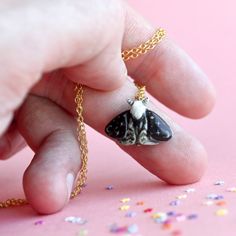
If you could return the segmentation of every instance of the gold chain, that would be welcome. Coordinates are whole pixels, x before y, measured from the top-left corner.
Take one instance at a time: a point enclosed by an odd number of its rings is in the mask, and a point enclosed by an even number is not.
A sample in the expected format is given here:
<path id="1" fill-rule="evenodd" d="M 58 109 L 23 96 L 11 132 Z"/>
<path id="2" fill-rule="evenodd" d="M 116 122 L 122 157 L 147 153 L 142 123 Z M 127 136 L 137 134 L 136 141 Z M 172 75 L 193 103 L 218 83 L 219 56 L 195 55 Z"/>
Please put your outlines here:
<path id="1" fill-rule="evenodd" d="M 150 39 L 136 47 L 131 49 L 125 50 L 122 53 L 122 57 L 124 61 L 126 61 L 130 59 L 134 59 L 141 55 L 146 53 L 150 50 L 152 49 L 165 37 L 166 33 L 164 29 L 160 28 L 159 28 Z"/>
<path id="2" fill-rule="evenodd" d="M 74 189 L 71 194 L 71 199 L 75 197 L 80 193 L 82 189 L 85 184 L 87 177 L 87 173 L 88 151 L 86 133 L 84 121 L 83 116 L 83 88 L 80 84 L 75 87 L 76 94 L 75 97 L 76 109 L 77 131 L 78 139 L 80 147 L 81 159 L 81 168 L 79 173 L 78 180 L 76 184 Z M 136 58 L 141 55 L 146 53 L 150 50 L 154 48 L 164 37 L 166 33 L 164 29 L 160 28 L 155 33 L 150 39 L 136 47 L 128 50 L 124 50 L 122 53 L 122 59 L 125 61 Z M 0 208 L 5 208 L 17 206 L 22 206 L 28 204 L 27 200 L 23 199 L 17 199 L 13 198 L 5 201 L 0 201 Z M 135 83 L 138 90 L 135 96 L 135 99 L 140 100 L 144 99 L 145 93 L 145 86 Z"/>
<path id="3" fill-rule="evenodd" d="M 145 54 L 150 50 L 154 48 L 158 43 L 160 43 L 165 36 L 166 34 L 165 30 L 163 28 L 159 28 L 150 39 L 136 47 L 131 49 L 124 50 L 122 53 L 122 59 L 125 61 L 127 61 L 131 59 L 134 59 L 143 54 Z M 137 83 L 135 83 L 136 86 L 138 90 L 135 96 L 136 101 L 137 100 L 141 100 L 145 98 L 145 93 L 146 87 Z"/>
<path id="4" fill-rule="evenodd" d="M 83 105 L 82 107 L 83 99 L 83 88 L 81 84 L 80 84 L 75 87 L 76 93 L 75 99 L 76 107 L 77 119 L 76 117 L 77 123 L 77 128 L 78 140 L 80 145 L 81 161 L 82 162 L 81 167 L 79 174 L 78 180 L 74 189 L 71 194 L 71 198 L 73 198 L 77 196 L 81 191 L 86 181 L 87 177 L 87 169 L 88 155 L 88 151 L 86 133 L 84 121 L 83 116 Z"/>

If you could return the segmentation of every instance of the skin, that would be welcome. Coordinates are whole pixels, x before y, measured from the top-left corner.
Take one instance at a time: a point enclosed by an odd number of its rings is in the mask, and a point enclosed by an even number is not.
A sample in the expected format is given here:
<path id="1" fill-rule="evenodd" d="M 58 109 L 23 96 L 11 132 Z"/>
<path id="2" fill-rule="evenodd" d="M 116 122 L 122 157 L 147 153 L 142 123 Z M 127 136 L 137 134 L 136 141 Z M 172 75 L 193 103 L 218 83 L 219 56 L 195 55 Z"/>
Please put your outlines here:
<path id="1" fill-rule="evenodd" d="M 127 79 L 128 75 L 138 82 L 146 85 L 148 91 L 158 100 L 171 109 L 184 116 L 191 118 L 201 118 L 208 114 L 214 106 L 215 100 L 215 91 L 207 77 L 186 53 L 167 37 L 156 48 L 147 54 L 124 64 L 120 55 L 121 50 L 134 47 L 150 38 L 156 29 L 123 2 L 116 0 L 92 0 L 88 1 L 76 0 L 54 0 L 48 1 L 24 0 L 20 2 L 16 0 L 1 0 L 0 5 L 0 105 L 0 156 L 1 160 L 8 159 L 28 144 L 34 151 L 35 155 L 31 163 L 25 172 L 23 182 L 26 197 L 32 206 L 37 212 L 45 214 L 55 213 L 60 210 L 67 204 L 70 192 L 67 188 L 66 176 L 70 172 L 75 178 L 80 168 L 79 149 L 76 137 L 76 124 L 74 120 L 74 82 L 84 84 L 84 112 L 85 122 L 98 131 L 105 135 L 104 128 L 111 119 L 129 106 L 125 101 L 137 92 L 134 84 Z M 199 141 L 181 128 L 165 114 L 150 102 L 149 108 L 161 115 L 168 123 L 175 134 L 171 140 L 156 146 L 119 146 L 145 168 L 158 177 L 170 184 L 186 184 L 198 181 L 203 174 L 206 167 L 207 157 L 206 151 Z M 94 110 L 100 110 L 94 117 Z"/>

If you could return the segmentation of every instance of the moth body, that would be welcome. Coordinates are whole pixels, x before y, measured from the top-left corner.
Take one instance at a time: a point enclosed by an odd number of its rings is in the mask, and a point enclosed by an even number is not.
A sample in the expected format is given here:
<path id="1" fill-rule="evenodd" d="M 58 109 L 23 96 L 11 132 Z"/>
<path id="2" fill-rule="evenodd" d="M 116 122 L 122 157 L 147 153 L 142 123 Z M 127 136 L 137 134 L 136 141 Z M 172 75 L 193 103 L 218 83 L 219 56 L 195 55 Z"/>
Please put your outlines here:
<path id="1" fill-rule="evenodd" d="M 146 108 L 149 99 L 146 98 L 142 100 L 137 100 L 133 101 L 129 99 L 127 101 L 130 106 L 131 106 L 130 110 L 125 111 L 120 114 L 110 121 L 110 123 L 106 126 L 105 131 L 109 136 L 113 138 L 118 140 L 121 144 L 126 145 L 152 145 L 157 144 L 161 141 L 165 141 L 169 140 L 172 136 L 172 132 L 170 128 L 166 122 L 159 116 L 154 112 Z"/>

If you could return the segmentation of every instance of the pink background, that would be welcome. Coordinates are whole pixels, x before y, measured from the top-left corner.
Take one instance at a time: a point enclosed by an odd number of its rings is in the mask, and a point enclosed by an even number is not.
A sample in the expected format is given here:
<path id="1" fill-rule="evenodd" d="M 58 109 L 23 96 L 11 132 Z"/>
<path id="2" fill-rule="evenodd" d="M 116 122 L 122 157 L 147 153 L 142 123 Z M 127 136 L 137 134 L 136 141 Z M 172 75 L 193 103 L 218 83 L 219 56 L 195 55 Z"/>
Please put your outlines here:
<path id="1" fill-rule="evenodd" d="M 196 188 L 196 192 L 189 195 L 180 206 L 169 206 L 169 202 L 190 186 L 169 186 L 158 180 L 141 167 L 124 153 L 100 135 L 89 129 L 88 136 L 90 147 L 89 176 L 88 185 L 80 196 L 74 200 L 60 213 L 48 216 L 37 216 L 29 206 L 18 208 L 0 210 L 0 235 L 74 235 L 82 229 L 87 229 L 90 235 L 112 235 L 109 231 L 109 225 L 116 223 L 121 226 L 127 224 L 136 223 L 139 227 L 139 235 L 172 235 L 174 229 L 181 230 L 183 235 L 193 236 L 204 235 L 235 235 L 236 227 L 236 193 L 225 192 L 226 188 L 236 186 L 236 159 L 235 146 L 236 134 L 235 130 L 236 112 L 235 78 L 236 72 L 235 58 L 236 52 L 236 17 L 235 13 L 236 5 L 234 0 L 217 1 L 209 0 L 190 1 L 186 0 L 171 1 L 141 0 L 129 0 L 130 3 L 156 26 L 162 26 L 168 30 L 168 34 L 194 58 L 206 72 L 217 88 L 218 98 L 216 107 L 210 116 L 202 120 L 196 121 L 188 120 L 170 112 L 173 118 L 202 141 L 206 147 L 209 154 L 209 168 L 202 181 L 191 186 Z M 0 199 L 5 199 L 9 197 L 23 197 L 23 191 L 21 185 L 22 175 L 32 156 L 32 152 L 26 149 L 9 161 L 2 161 L 0 167 L 1 176 L 0 181 L 1 190 Z M 195 220 L 175 223 L 170 230 L 163 230 L 160 225 L 153 222 L 150 215 L 142 212 L 146 207 L 152 207 L 156 211 L 175 211 L 188 214 L 197 213 L 199 217 Z M 226 216 L 220 217 L 214 215 L 219 206 L 202 206 L 205 196 L 210 193 L 216 193 L 223 194 L 227 203 L 226 207 L 230 213 Z M 125 212 L 117 210 L 120 205 L 119 200 L 124 197 L 131 197 L 131 209 L 139 214 L 133 218 L 124 218 Z M 83 226 L 63 222 L 66 216 L 79 216 L 87 219 L 88 223 Z M 213 186 L 214 182 L 221 179 L 225 181 L 225 186 Z M 43 225 L 34 226 L 34 222 L 41 219 L 45 221 Z M 115 188 L 111 191 L 106 191 L 105 187 L 111 183 Z M 144 206 L 135 206 L 136 201 L 144 201 Z"/>

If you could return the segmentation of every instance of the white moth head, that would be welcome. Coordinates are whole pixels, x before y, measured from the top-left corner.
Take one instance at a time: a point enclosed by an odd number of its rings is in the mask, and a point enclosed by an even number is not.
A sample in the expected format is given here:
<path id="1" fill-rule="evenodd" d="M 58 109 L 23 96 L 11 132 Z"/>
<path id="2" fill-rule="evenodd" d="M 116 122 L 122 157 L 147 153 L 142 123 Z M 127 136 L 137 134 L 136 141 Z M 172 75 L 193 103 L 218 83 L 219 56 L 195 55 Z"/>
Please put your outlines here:
<path id="1" fill-rule="evenodd" d="M 138 119 L 140 119 L 146 111 L 146 106 L 148 102 L 148 98 L 146 97 L 142 100 L 134 100 L 134 101 L 130 99 L 127 100 L 128 104 L 132 106 L 131 107 L 130 112 L 133 117 L 133 118 Z"/>

